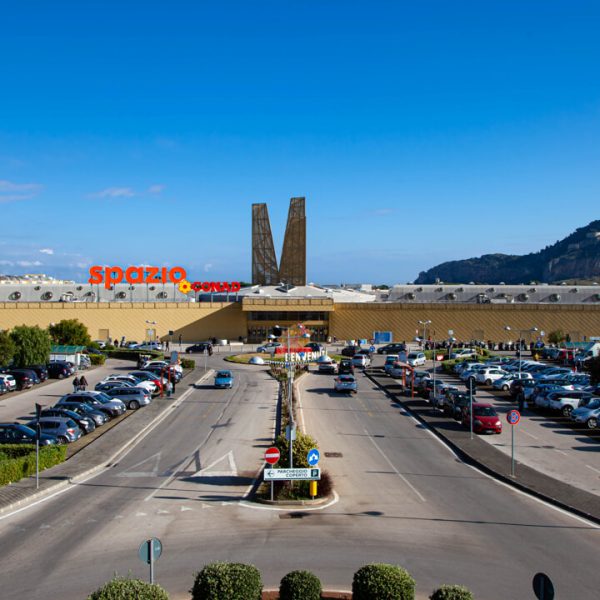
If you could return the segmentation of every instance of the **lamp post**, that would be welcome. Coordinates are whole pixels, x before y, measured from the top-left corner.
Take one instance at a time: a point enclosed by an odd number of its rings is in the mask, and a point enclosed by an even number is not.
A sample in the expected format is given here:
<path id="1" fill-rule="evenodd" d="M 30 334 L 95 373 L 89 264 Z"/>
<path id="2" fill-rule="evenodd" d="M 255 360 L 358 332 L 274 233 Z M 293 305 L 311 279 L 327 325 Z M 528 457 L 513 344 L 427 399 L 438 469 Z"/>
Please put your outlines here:
<path id="1" fill-rule="evenodd" d="M 150 331 L 147 327 L 146 331 L 146 335 L 145 337 L 147 342 L 152 341 L 151 339 L 150 341 L 150 336 L 149 331 Z M 157 325 L 157 322 L 155 321 L 146 320 L 145 323 L 149 325 Z"/>
<path id="2" fill-rule="evenodd" d="M 521 381 L 522 357 L 522 333 L 533 333 L 538 331 L 538 329 L 535 325 L 534 327 L 527 329 L 522 330 L 520 329 L 517 330 L 519 335 L 518 344 L 518 355 L 519 359 L 518 366 L 518 380 Z M 513 329 L 507 325 L 503 328 L 507 331 L 512 331 Z"/>
<path id="3" fill-rule="evenodd" d="M 427 326 L 431 324 L 431 320 L 419 320 L 417 323 L 423 327 L 423 349 L 425 344 L 426 336 Z"/>

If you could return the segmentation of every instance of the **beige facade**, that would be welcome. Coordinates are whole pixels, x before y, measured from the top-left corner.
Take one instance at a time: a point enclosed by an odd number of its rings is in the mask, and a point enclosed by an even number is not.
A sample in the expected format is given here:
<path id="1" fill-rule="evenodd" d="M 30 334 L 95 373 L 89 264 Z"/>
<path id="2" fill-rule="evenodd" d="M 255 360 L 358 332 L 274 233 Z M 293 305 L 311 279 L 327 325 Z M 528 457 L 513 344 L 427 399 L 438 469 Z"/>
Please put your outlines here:
<path id="1" fill-rule="evenodd" d="M 321 314 L 318 320 L 306 320 L 305 325 L 326 331 L 328 336 L 344 339 L 371 338 L 374 331 L 392 331 L 394 340 L 408 340 L 415 337 L 419 320 L 431 320 L 430 335 L 440 339 L 447 338 L 450 328 L 458 340 L 478 339 L 482 340 L 505 341 L 517 339 L 519 329 L 525 330 L 534 327 L 547 332 L 558 329 L 570 334 L 573 341 L 582 341 L 584 336 L 600 336 L 600 306 L 588 305 L 445 304 L 381 303 L 333 304 L 330 299 L 272 300 L 263 298 L 239 303 L 48 303 L 0 303 L 0 329 L 8 329 L 23 324 L 44 327 L 64 319 L 78 319 L 87 326 L 93 339 L 122 338 L 144 341 L 148 329 L 155 329 L 157 337 L 166 339 L 169 329 L 174 331 L 173 340 L 181 334 L 183 341 L 198 341 L 213 337 L 237 340 L 239 336 L 249 337 L 250 328 L 259 326 L 265 331 L 274 324 L 285 325 L 294 321 L 303 314 Z M 265 311 L 273 313 L 275 318 L 258 319 Z M 286 321 L 280 317 L 289 312 L 293 317 Z M 505 331 L 506 324 L 513 329 L 512 333 Z M 148 325 L 145 321 L 155 321 L 157 325 Z"/>

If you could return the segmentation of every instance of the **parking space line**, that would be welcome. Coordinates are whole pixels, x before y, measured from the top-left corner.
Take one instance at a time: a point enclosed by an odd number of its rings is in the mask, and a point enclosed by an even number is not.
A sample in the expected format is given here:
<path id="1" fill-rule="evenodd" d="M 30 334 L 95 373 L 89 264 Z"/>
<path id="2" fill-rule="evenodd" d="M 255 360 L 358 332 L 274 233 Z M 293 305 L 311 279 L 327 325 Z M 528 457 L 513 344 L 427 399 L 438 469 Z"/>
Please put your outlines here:
<path id="1" fill-rule="evenodd" d="M 596 469 L 596 468 L 586 464 L 585 466 L 590 469 L 600 474 L 600 470 Z"/>
<path id="2" fill-rule="evenodd" d="M 563 451 L 559 449 L 557 449 L 555 448 L 554 450 L 559 453 L 565 456 L 568 456 L 568 454 Z"/>
<path id="3" fill-rule="evenodd" d="M 536 440 L 540 439 L 536 436 L 528 432 L 523 429 L 522 428 L 521 433 L 522 433 Z"/>

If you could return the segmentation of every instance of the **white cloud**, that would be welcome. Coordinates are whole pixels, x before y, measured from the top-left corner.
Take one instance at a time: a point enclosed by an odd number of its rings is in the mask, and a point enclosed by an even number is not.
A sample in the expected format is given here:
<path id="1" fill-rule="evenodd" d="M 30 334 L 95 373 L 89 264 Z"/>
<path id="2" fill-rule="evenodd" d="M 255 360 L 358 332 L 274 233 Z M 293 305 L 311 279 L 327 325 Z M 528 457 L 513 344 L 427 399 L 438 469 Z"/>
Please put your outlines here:
<path id="1" fill-rule="evenodd" d="M 207 263 L 205 264 L 204 265 L 204 272 L 208 272 L 212 269 L 213 265 L 212 263 Z"/>
<path id="2" fill-rule="evenodd" d="M 148 189 L 148 193 L 153 194 L 158 194 L 162 192 L 165 188 L 165 185 L 155 184 L 151 185 Z"/>
<path id="3" fill-rule="evenodd" d="M 111 187 L 103 190 L 99 192 L 92 194 L 91 193 L 91 197 L 100 198 L 109 198 L 132 197 L 136 195 L 133 189 L 128 187 Z"/>
<path id="4" fill-rule="evenodd" d="M 14 266 L 15 263 L 11 261 L 5 260 L 0 260 L 0 266 Z"/>
<path id="5" fill-rule="evenodd" d="M 0 180 L 0 203 L 5 203 L 31 199 L 42 189 L 42 185 L 35 183 L 21 183 L 23 184 L 16 183 L 6 180 Z"/>
<path id="6" fill-rule="evenodd" d="M 52 255 L 54 254 L 54 250 L 50 248 L 43 248 L 38 251 L 43 254 Z"/>
<path id="7" fill-rule="evenodd" d="M 39 261 L 17 261 L 17 265 L 22 267 L 41 266 L 43 265 L 43 263 Z"/>

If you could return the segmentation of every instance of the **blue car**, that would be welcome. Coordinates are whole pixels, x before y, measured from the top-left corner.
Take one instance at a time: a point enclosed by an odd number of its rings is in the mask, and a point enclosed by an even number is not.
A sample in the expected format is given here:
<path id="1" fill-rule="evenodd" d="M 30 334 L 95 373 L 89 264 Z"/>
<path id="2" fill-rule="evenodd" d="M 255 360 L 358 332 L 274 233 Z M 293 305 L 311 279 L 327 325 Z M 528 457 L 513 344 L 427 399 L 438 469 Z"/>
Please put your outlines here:
<path id="1" fill-rule="evenodd" d="M 219 371 L 215 376 L 214 384 L 216 388 L 232 388 L 233 384 L 233 374 L 229 371 Z"/>

